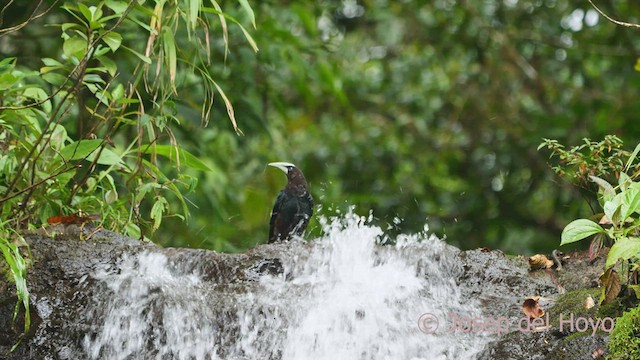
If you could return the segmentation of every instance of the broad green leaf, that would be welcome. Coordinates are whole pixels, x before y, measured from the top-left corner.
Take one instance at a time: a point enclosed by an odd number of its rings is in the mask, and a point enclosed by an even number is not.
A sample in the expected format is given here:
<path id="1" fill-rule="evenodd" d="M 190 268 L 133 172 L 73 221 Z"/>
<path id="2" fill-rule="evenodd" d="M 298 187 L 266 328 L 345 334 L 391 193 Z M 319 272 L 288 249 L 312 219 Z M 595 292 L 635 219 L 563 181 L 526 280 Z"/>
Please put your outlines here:
<path id="1" fill-rule="evenodd" d="M 140 239 L 142 237 L 141 230 L 139 226 L 132 222 L 127 223 L 127 224 L 125 228 L 126 232 L 126 234 L 132 238 L 136 239 Z"/>
<path id="2" fill-rule="evenodd" d="M 115 76 L 117 71 L 117 66 L 115 62 L 113 60 L 106 56 L 100 56 L 96 58 L 98 59 L 98 60 L 104 67 L 111 76 Z"/>
<path id="3" fill-rule="evenodd" d="M 621 172 L 618 181 L 618 186 L 621 191 L 623 191 L 627 189 L 632 181 L 630 177 L 624 172 Z"/>
<path id="4" fill-rule="evenodd" d="M 48 97 L 47 93 L 41 88 L 37 87 L 31 87 L 24 90 L 23 95 L 28 98 L 34 99 L 36 102 L 40 102 L 44 100 Z M 43 110 L 48 113 L 50 112 L 52 107 L 51 103 L 48 99 L 41 104 Z"/>
<path id="5" fill-rule="evenodd" d="M 605 202 L 603 209 L 605 214 L 610 221 L 616 226 L 620 221 L 620 210 L 622 202 L 622 197 L 623 193 L 619 193 L 614 196 L 610 201 Z"/>
<path id="6" fill-rule="evenodd" d="M 583 219 L 579 219 L 573 221 L 566 226 L 563 231 L 561 237 L 561 245 L 572 243 L 586 238 L 592 235 L 599 233 L 605 233 L 604 229 L 599 225 L 591 220 Z"/>
<path id="7" fill-rule="evenodd" d="M 621 221 L 624 222 L 630 215 L 639 210 L 640 206 L 640 187 L 631 185 L 628 189 L 623 192 L 624 195 L 621 210 Z"/>
<path id="8" fill-rule="evenodd" d="M 87 43 L 85 39 L 75 36 L 64 41 L 63 46 L 63 51 L 66 56 L 70 58 L 77 57 L 75 58 L 79 59 L 83 57 L 87 47 Z"/>
<path id="9" fill-rule="evenodd" d="M 115 52 L 120 46 L 122 42 L 122 36 L 118 33 L 112 31 L 104 35 L 103 40 L 109 47 L 112 51 L 113 52 Z"/>
<path id="10" fill-rule="evenodd" d="M 126 10 L 128 6 L 128 5 L 126 1 L 116 0 L 105 0 L 105 5 L 116 13 L 116 15 L 122 15 Z"/>
<path id="11" fill-rule="evenodd" d="M 82 3 L 78 3 L 78 8 L 83 16 L 84 16 L 86 20 L 91 21 L 93 17 L 92 14 L 92 12 L 89 7 L 88 7 Z"/>
<path id="12" fill-rule="evenodd" d="M 590 180 L 594 182 L 598 185 L 599 189 L 602 193 L 602 197 L 605 202 L 609 200 L 614 196 L 615 196 L 615 191 L 613 187 L 613 186 L 603 179 L 599 177 L 591 175 L 589 175 Z"/>
<path id="13" fill-rule="evenodd" d="M 640 299 L 640 285 L 628 285 L 628 288 L 634 291 L 636 299 Z"/>
<path id="14" fill-rule="evenodd" d="M 118 84 L 112 91 L 111 93 L 113 100 L 117 100 L 116 101 L 120 99 L 124 96 L 124 88 L 122 84 Z"/>
<path id="15" fill-rule="evenodd" d="M 14 68 L 15 66 L 16 61 L 16 57 L 7 57 L 7 58 L 0 60 L 0 73 L 8 71 Z"/>
<path id="16" fill-rule="evenodd" d="M 68 145 L 59 152 L 59 154 L 65 161 L 83 159 L 100 147 L 103 142 L 103 139 L 96 139 L 92 140 L 80 140 Z"/>
<path id="17" fill-rule="evenodd" d="M 111 150 L 107 148 L 103 148 L 99 153 L 99 157 L 97 161 L 98 164 L 110 166 L 113 165 L 123 165 L 122 156 L 118 155 Z M 98 151 L 96 151 L 87 156 L 87 161 L 95 161 L 95 157 L 98 153 Z"/>
<path id="18" fill-rule="evenodd" d="M 9 89 L 15 85 L 18 81 L 20 79 L 13 74 L 11 73 L 5 73 L 0 75 L 0 90 L 4 90 Z"/>
<path id="19" fill-rule="evenodd" d="M 63 67 L 63 64 L 58 61 L 54 59 L 48 58 L 43 58 L 42 61 L 45 65 L 51 67 L 55 67 L 60 68 L 58 67 Z"/>
<path id="20" fill-rule="evenodd" d="M 167 200 L 163 197 L 158 197 L 157 200 L 152 207 L 150 214 L 150 218 L 154 221 L 153 226 L 153 231 L 157 230 L 160 225 L 162 220 L 162 216 L 165 210 L 168 210 L 168 204 Z"/>
<path id="21" fill-rule="evenodd" d="M 105 194 L 105 201 L 107 204 L 111 204 L 118 200 L 118 192 L 112 189 L 109 189 Z"/>
<path id="22" fill-rule="evenodd" d="M 640 238 L 630 237 L 621 237 L 616 240 L 614 244 L 611 248 L 607 257 L 605 267 L 608 268 L 614 265 L 620 259 L 626 260 L 636 256 L 640 255 Z"/>
<path id="23" fill-rule="evenodd" d="M 55 86 L 60 86 L 65 83 L 66 79 L 68 78 L 60 74 L 52 72 L 48 72 L 48 73 L 42 75 L 42 79 L 46 81 L 46 82 Z"/>

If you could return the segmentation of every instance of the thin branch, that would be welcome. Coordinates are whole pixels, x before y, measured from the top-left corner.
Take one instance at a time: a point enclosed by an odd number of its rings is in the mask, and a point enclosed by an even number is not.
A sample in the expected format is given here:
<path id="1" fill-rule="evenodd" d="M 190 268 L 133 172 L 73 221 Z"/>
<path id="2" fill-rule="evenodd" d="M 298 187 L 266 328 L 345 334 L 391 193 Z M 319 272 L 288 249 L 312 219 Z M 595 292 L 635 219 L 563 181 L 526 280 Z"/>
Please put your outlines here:
<path id="1" fill-rule="evenodd" d="M 640 24 L 636 24 L 619 21 L 612 18 L 602 11 L 594 4 L 592 0 L 588 0 L 589 2 L 598 13 L 611 22 L 618 25 L 627 27 L 636 28 L 640 28 Z"/>
<path id="2" fill-rule="evenodd" d="M 13 31 L 16 31 L 26 26 L 30 22 L 39 18 L 47 14 L 52 8 L 56 6 L 59 0 L 55 0 L 51 6 L 41 13 L 36 15 L 35 14 L 38 8 L 39 8 L 43 1 L 40 0 L 36 7 L 34 11 L 27 20 L 22 23 L 12 27 L 4 29 L 0 29 L 0 37 L 5 35 Z M 4 7 L 0 13 L 0 16 L 4 16 L 5 11 L 13 1 L 11 1 Z M 0 25 L 3 23 L 2 18 L 0 18 Z"/>
<path id="3" fill-rule="evenodd" d="M 71 167 L 63 169 L 47 177 L 42 179 L 36 183 L 33 184 L 12 194 L 10 194 L 1 199 L 0 200 L 0 204 L 4 203 L 4 202 L 20 195 L 21 194 L 31 190 L 31 189 L 35 188 L 45 182 L 62 174 L 73 170 L 79 167 L 79 163 Z"/>

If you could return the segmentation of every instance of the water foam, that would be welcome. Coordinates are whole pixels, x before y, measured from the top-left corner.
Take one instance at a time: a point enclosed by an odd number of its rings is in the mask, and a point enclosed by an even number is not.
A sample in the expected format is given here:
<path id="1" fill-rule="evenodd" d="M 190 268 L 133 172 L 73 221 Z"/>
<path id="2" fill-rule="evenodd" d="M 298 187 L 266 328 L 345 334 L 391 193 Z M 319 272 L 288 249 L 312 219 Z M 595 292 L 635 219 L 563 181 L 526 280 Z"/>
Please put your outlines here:
<path id="1" fill-rule="evenodd" d="M 87 356 L 92 359 L 163 358 L 208 360 L 221 359 L 457 359 L 473 358 L 488 339 L 482 335 L 470 333 L 446 333 L 444 320 L 452 313 L 471 317 L 480 316 L 477 303 L 463 297 L 455 282 L 462 273 L 456 254 L 457 250 L 434 236 L 423 234 L 398 236 L 393 246 L 375 245 L 384 235 L 380 228 L 368 224 L 367 219 L 350 213 L 341 218 L 322 221 L 324 235 L 310 244 L 298 242 L 278 246 L 288 247 L 281 258 L 284 272 L 278 276 L 263 275 L 256 281 L 240 280 L 225 286 L 203 281 L 199 275 L 182 264 L 179 272 L 162 253 L 149 252 L 123 258 L 119 264 L 102 269 L 92 276 L 110 290 L 100 310 L 92 314 L 96 323 L 95 333 L 86 336 L 83 345 Z M 433 334 L 423 334 L 417 324 L 423 313 L 430 313 L 440 319 L 441 328 Z"/>

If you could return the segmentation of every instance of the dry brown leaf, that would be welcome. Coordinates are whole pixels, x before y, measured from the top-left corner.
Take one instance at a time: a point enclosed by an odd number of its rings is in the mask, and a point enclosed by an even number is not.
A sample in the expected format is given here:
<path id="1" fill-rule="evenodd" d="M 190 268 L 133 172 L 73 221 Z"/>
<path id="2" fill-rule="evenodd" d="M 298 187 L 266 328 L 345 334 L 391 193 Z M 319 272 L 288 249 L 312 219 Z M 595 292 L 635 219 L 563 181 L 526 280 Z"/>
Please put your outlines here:
<path id="1" fill-rule="evenodd" d="M 608 224 L 612 224 L 611 219 L 610 221 L 606 215 L 603 215 L 599 221 L 598 220 L 598 224 L 603 225 Z"/>
<path id="2" fill-rule="evenodd" d="M 530 318 L 539 318 L 544 316 L 545 312 L 540 306 L 538 302 L 540 296 L 533 296 L 535 297 L 525 299 L 522 305 L 522 309 L 525 315 L 526 315 Z"/>
<path id="3" fill-rule="evenodd" d="M 529 259 L 529 264 L 530 270 L 546 269 L 549 268 L 553 267 L 554 263 L 553 261 L 548 258 L 544 255 L 540 254 L 532 255 Z"/>
<path id="4" fill-rule="evenodd" d="M 601 283 L 603 287 L 604 294 L 603 303 L 607 304 L 614 300 L 617 297 L 621 290 L 620 278 L 617 272 L 613 268 L 609 268 L 611 269 L 606 270 L 600 278 Z"/>
<path id="5" fill-rule="evenodd" d="M 605 353 L 604 349 L 599 347 L 600 348 L 596 348 L 592 353 L 592 358 L 595 359 L 603 359 L 605 354 Z"/>

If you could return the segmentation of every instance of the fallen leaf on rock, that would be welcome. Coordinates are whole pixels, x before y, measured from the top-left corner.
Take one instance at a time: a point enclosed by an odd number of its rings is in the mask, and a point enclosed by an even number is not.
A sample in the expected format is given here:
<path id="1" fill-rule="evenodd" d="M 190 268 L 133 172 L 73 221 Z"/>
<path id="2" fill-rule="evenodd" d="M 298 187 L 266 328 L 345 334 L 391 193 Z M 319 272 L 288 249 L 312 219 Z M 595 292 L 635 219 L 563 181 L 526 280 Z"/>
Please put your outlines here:
<path id="1" fill-rule="evenodd" d="M 604 357 L 605 352 L 603 348 L 596 348 L 592 353 L 592 358 L 595 359 L 603 359 Z"/>
<path id="2" fill-rule="evenodd" d="M 595 306 L 595 302 L 592 296 L 590 295 L 584 300 L 583 305 L 585 309 L 590 309 L 594 307 Z"/>
<path id="3" fill-rule="evenodd" d="M 542 254 L 538 254 L 531 256 L 529 259 L 529 264 L 530 270 L 534 270 L 551 268 L 554 264 L 554 262 Z"/>
<path id="4" fill-rule="evenodd" d="M 525 315 L 526 315 L 530 318 L 538 318 L 543 317 L 545 313 L 543 309 L 539 305 L 538 301 L 540 297 L 535 295 L 534 297 L 525 299 L 522 305 L 522 309 Z"/>

